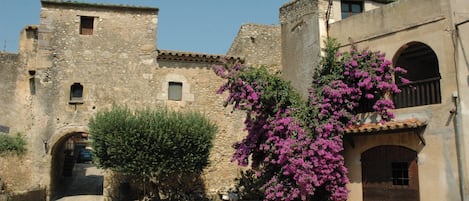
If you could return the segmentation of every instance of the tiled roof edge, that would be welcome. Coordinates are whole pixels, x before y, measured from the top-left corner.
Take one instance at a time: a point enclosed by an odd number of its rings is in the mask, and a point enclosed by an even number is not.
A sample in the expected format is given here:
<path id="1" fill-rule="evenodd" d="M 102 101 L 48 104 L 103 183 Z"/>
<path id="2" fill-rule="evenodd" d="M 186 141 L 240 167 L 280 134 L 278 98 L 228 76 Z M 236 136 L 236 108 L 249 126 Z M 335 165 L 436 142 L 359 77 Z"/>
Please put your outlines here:
<path id="1" fill-rule="evenodd" d="M 408 129 L 415 129 L 424 127 L 428 124 L 426 123 L 428 122 L 413 118 L 412 119 L 400 120 L 391 121 L 384 123 L 367 123 L 358 125 L 354 125 L 349 127 L 345 129 L 345 134 L 350 134 L 369 133 L 387 131 L 394 131 Z"/>
<path id="2" fill-rule="evenodd" d="M 158 55 L 157 60 L 162 61 L 171 61 L 192 62 L 197 62 L 212 63 L 216 64 L 217 63 L 221 63 L 222 59 L 225 59 L 231 61 L 239 61 L 243 62 L 243 59 L 239 57 L 225 56 L 227 55 L 211 54 L 200 53 L 190 52 L 177 51 L 169 50 L 158 50 Z"/>

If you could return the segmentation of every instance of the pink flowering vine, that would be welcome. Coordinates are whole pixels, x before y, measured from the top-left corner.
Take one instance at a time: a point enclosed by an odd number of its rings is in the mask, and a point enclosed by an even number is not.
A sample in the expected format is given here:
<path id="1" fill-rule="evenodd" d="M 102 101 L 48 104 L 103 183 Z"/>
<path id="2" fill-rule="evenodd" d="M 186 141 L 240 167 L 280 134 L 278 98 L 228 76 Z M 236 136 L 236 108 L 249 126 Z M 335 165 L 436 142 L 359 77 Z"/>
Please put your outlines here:
<path id="1" fill-rule="evenodd" d="M 394 117 L 390 110 L 395 108 L 388 95 L 401 92 L 394 83 L 393 78 L 395 72 L 405 73 L 404 68 L 393 68 L 390 61 L 386 60 L 384 54 L 367 50 L 359 51 L 353 46 L 349 52 L 338 53 L 338 44 L 333 41 L 327 41 L 326 56 L 322 59 L 320 68 L 315 73 L 311 89 L 307 100 L 303 100 L 298 93 L 294 91 L 289 82 L 284 80 L 277 74 L 270 74 L 266 68 L 252 68 L 239 63 L 230 64 L 226 62 L 222 65 L 214 66 L 215 73 L 227 81 L 219 88 L 218 93 L 229 92 L 225 104 L 231 104 L 235 110 L 242 110 L 246 112 L 245 128 L 247 132 L 246 138 L 234 145 L 235 151 L 232 160 L 243 166 L 251 165 L 252 169 L 256 170 L 258 178 L 264 179 L 264 200 L 269 201 L 325 200 L 342 201 L 347 199 L 348 191 L 345 186 L 348 182 L 347 172 L 341 152 L 343 148 L 342 137 L 345 129 L 355 121 L 354 117 L 358 113 L 357 108 L 369 106 L 366 110 L 373 111 L 380 115 L 382 121 L 388 121 Z M 400 80 L 405 83 L 409 80 Z"/>

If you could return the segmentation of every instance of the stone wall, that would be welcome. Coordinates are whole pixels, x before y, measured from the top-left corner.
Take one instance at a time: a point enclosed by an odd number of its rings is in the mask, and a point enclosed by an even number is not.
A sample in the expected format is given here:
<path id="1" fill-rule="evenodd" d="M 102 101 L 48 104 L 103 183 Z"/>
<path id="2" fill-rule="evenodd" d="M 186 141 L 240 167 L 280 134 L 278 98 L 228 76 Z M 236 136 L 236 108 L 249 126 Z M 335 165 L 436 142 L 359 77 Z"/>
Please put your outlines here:
<path id="1" fill-rule="evenodd" d="M 0 53 L 0 74 L 4 75 L 0 81 L 0 103 L 3 105 L 0 108 L 0 125 L 0 134 L 5 133 L 10 133 L 10 128 L 13 124 L 15 120 L 11 118 L 17 115 L 15 104 L 16 81 L 18 76 L 18 71 L 17 67 L 20 65 L 19 56 L 18 54 L 6 53 Z"/>
<path id="2" fill-rule="evenodd" d="M 110 107 L 114 102 L 132 107 L 156 106 L 156 88 L 153 73 L 156 67 L 156 40 L 157 8 L 98 5 L 68 2 L 42 1 L 41 20 L 39 26 L 27 26 L 21 34 L 19 55 L 2 54 L 0 60 L 0 71 L 8 76 L 0 81 L 2 91 L 0 99 L 2 103 L 0 110 L 3 114 L 0 118 L 0 125 L 8 126 L 11 134 L 18 132 L 26 136 L 28 143 L 28 151 L 24 159 L 15 171 L 2 169 L 1 174 L 19 174 L 24 177 L 20 185 L 11 185 L 11 192 L 24 192 L 33 190 L 38 186 L 46 188 L 48 192 L 53 191 L 55 181 L 60 175 L 60 148 L 66 139 L 76 132 L 87 132 L 87 121 L 97 111 Z M 94 35 L 79 34 L 80 16 L 94 16 Z M 73 83 L 80 83 L 83 87 L 83 99 L 78 103 L 70 102 L 70 90 Z M 31 82 L 35 85 L 35 91 L 31 91 Z M 14 165 L 16 163 L 1 163 Z"/>
<path id="3" fill-rule="evenodd" d="M 60 177 L 64 143 L 73 133 L 88 132 L 87 123 L 97 112 L 111 107 L 114 103 L 128 106 L 133 109 L 138 108 L 164 106 L 179 110 L 194 110 L 201 111 L 217 124 L 219 128 L 210 157 L 210 165 L 201 176 L 204 182 L 206 193 L 215 197 L 220 193 L 234 185 L 234 180 L 239 172 L 239 167 L 230 161 L 233 151 L 232 144 L 241 139 L 244 134 L 244 115 L 222 106 L 226 95 L 217 95 L 216 91 L 223 81 L 215 75 L 211 68 L 224 55 L 211 55 L 187 53 L 165 58 L 156 50 L 157 9 L 136 7 L 104 5 L 68 2 L 42 1 L 40 26 L 26 26 L 20 45 L 20 55 L 9 56 L 14 59 L 0 60 L 5 63 L 0 70 L 11 76 L 0 87 L 5 87 L 15 98 L 6 95 L 1 98 L 16 106 L 12 107 L 0 107 L 0 109 L 12 114 L 16 112 L 20 122 L 11 116 L 0 118 L 14 130 L 25 134 L 28 141 L 28 152 L 23 160 L 18 161 L 21 165 L 14 163 L 1 163 L 7 165 L 17 165 L 21 167 L 14 171 L 9 167 L 4 168 L 11 175 L 21 174 L 25 178 L 17 177 L 24 183 L 18 186 L 13 181 L 11 190 L 15 192 L 33 191 L 39 187 L 46 189 L 50 200 Z M 180 82 L 184 84 L 181 102 L 168 100 L 168 82 Z M 93 35 L 79 34 L 81 16 L 94 17 Z M 83 88 L 82 98 L 78 102 L 70 100 L 71 86 L 76 83 L 80 84 Z M 115 185 L 105 185 L 105 196 L 112 200 L 117 189 Z M 33 94 L 29 88 L 31 78 L 36 86 Z"/>
<path id="4" fill-rule="evenodd" d="M 180 53 L 181 56 L 176 56 L 177 60 L 173 60 L 167 59 L 158 61 L 159 68 L 156 71 L 156 76 L 165 78 L 169 76 L 182 78 L 177 80 L 160 79 L 156 85 L 163 87 L 158 91 L 163 91 L 163 88 L 167 88 L 167 81 L 181 81 L 190 88 L 190 93 L 193 94 L 194 100 L 182 101 L 160 100 L 161 104 L 182 110 L 193 110 L 200 111 L 217 124 L 219 130 L 214 139 L 214 146 L 211 151 L 210 158 L 210 164 L 204 172 L 202 176 L 207 195 L 215 196 L 224 189 L 228 189 L 234 185 L 234 179 L 238 176 L 240 169 L 236 163 L 230 162 L 234 150 L 232 146 L 235 142 L 241 140 L 245 134 L 244 129 L 244 121 L 245 115 L 241 112 L 233 112 L 231 107 L 223 107 L 223 103 L 227 95 L 215 93 L 224 81 L 216 75 L 211 68 L 216 63 L 194 62 L 199 57 L 210 57 L 210 55 L 192 55 L 189 53 L 184 56 Z"/>
<path id="5" fill-rule="evenodd" d="M 275 25 L 267 25 L 247 24 L 242 25 L 227 54 L 227 55 L 235 57 L 239 57 L 244 58 L 247 64 L 252 65 L 264 65 L 274 67 L 280 69 L 281 59 L 281 44 L 280 27 Z"/>

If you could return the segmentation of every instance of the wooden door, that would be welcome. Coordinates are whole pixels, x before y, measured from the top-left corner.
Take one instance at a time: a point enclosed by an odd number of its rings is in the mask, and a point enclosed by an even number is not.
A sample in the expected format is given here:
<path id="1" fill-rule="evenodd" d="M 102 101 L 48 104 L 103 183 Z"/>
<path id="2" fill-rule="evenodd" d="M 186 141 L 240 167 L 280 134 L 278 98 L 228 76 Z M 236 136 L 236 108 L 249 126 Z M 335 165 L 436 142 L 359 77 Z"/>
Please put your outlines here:
<path id="1" fill-rule="evenodd" d="M 363 152 L 361 157 L 362 171 L 363 197 L 365 201 L 419 201 L 418 167 L 416 152 L 407 148 L 399 146 L 378 146 Z"/>

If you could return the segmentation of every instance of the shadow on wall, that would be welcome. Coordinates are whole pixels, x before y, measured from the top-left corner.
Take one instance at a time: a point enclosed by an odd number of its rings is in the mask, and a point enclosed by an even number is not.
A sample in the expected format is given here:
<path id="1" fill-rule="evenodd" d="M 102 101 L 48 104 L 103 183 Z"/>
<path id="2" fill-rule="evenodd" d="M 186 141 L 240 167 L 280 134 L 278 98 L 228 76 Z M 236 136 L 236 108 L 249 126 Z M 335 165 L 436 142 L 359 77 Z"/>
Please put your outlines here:
<path id="1" fill-rule="evenodd" d="M 44 188 L 42 189 L 41 189 L 30 191 L 26 193 L 10 195 L 3 195 L 3 197 L 0 193 L 0 201 L 33 201 L 31 200 L 38 201 L 46 201 L 46 189 Z"/>

